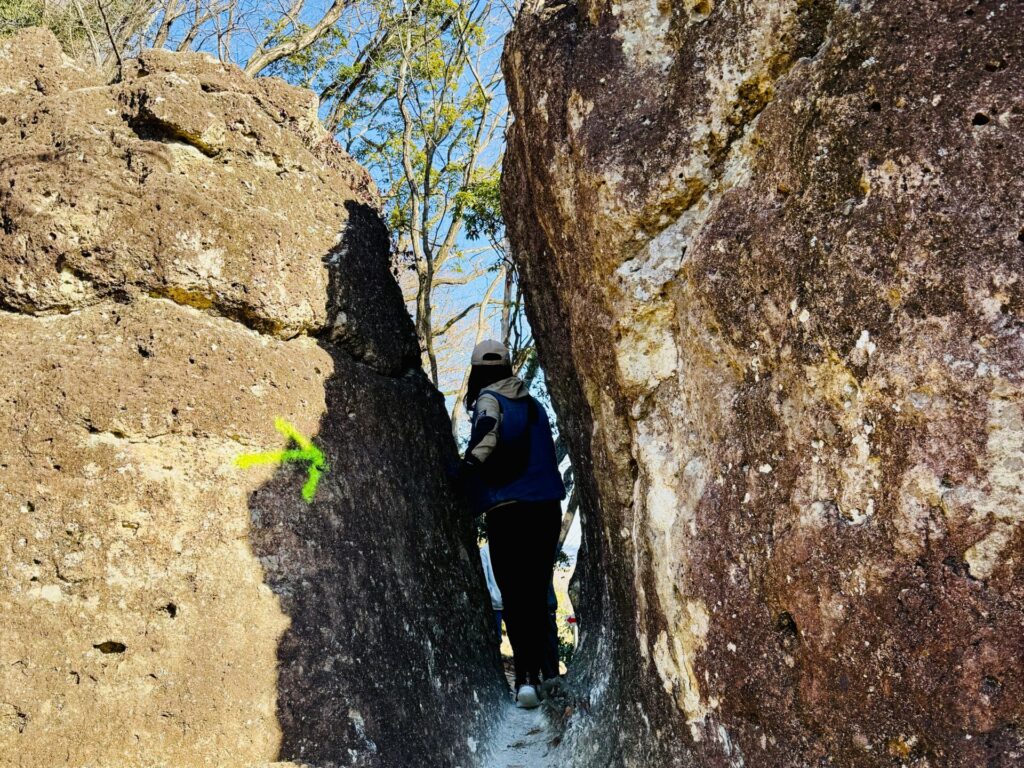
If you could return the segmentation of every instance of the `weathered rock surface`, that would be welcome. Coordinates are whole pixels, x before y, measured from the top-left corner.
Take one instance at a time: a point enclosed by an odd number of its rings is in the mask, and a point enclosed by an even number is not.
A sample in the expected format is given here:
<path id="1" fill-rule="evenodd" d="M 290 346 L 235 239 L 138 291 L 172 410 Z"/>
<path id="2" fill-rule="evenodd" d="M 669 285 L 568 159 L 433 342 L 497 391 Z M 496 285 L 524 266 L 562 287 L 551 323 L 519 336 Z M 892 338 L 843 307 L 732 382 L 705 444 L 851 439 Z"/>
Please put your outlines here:
<path id="1" fill-rule="evenodd" d="M 579 2 L 530 7 L 520 16 L 503 59 L 514 113 L 503 193 L 512 239 L 526 282 L 531 320 L 583 491 L 586 517 L 583 640 L 574 677 L 580 702 L 566 735 L 566 760 L 580 766 L 1001 766 L 1024 765 L 1024 279 L 1024 6 L 1008 2 L 769 0 Z"/>
<path id="2" fill-rule="evenodd" d="M 50 33 L 30 31 L 0 43 L 0 507 L 0 766 L 246 766 L 287 759 L 314 766 L 472 765 L 475 741 L 501 694 L 481 577 L 464 512 L 440 479 L 454 452 L 442 399 L 422 375 L 413 327 L 388 269 L 387 239 L 368 176 L 329 141 L 317 122 L 313 95 L 270 80 L 253 80 L 204 56 L 149 52 L 126 65 L 124 81 L 108 86 L 66 60 Z M 284 417 L 323 447 L 330 468 L 312 504 L 302 501 L 303 467 L 237 469 L 238 454 L 282 448 L 274 417 Z"/>

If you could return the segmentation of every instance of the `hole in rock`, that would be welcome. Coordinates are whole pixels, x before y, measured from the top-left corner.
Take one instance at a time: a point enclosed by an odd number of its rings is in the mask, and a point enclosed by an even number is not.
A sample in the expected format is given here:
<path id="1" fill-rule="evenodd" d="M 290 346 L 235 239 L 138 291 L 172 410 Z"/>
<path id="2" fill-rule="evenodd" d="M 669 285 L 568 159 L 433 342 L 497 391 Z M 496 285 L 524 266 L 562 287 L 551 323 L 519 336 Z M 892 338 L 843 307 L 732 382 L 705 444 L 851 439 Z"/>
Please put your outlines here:
<path id="1" fill-rule="evenodd" d="M 943 559 L 943 565 L 950 569 L 955 575 L 965 577 L 973 580 L 974 578 L 971 574 L 968 566 L 966 562 L 959 558 L 951 555 Z"/>
<path id="2" fill-rule="evenodd" d="M 794 619 L 791 613 L 787 611 L 783 611 L 777 618 L 776 623 L 776 628 L 786 639 L 798 639 L 799 635 L 798 628 Z"/>
<path id="3" fill-rule="evenodd" d="M 975 126 L 980 126 L 988 124 L 990 121 L 989 117 L 983 113 L 979 112 L 974 115 L 972 119 L 972 124 Z"/>
<path id="4" fill-rule="evenodd" d="M 705 18 L 711 13 L 712 5 L 710 0 L 702 0 L 693 7 L 693 15 L 698 18 Z"/>
<path id="5" fill-rule="evenodd" d="M 159 610 L 166 612 L 171 619 L 175 618 L 177 614 L 178 610 L 177 605 L 173 602 L 169 602 Z"/>
<path id="6" fill-rule="evenodd" d="M 93 646 L 96 649 L 105 654 L 118 654 L 126 652 L 126 645 L 120 642 L 108 640 Z"/>
<path id="7" fill-rule="evenodd" d="M 990 675 L 983 678 L 981 688 L 983 693 L 991 697 L 1002 691 L 1002 683 L 996 678 Z"/>

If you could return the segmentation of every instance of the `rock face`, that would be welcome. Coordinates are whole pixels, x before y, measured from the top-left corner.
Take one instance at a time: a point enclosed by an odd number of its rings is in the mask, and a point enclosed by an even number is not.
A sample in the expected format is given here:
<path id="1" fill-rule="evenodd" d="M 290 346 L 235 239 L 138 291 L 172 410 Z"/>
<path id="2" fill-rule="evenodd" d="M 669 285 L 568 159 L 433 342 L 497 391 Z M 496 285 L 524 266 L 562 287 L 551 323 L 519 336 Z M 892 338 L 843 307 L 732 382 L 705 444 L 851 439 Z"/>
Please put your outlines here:
<path id="1" fill-rule="evenodd" d="M 476 741 L 501 694 L 480 569 L 464 512 L 443 482 L 443 464 L 455 455 L 442 399 L 421 373 L 414 330 L 388 268 L 388 243 L 369 178 L 322 132 L 313 95 L 272 80 L 253 80 L 204 56 L 148 52 L 126 66 L 122 82 L 108 86 L 66 60 L 50 33 L 30 31 L 0 42 L 0 440 L 0 764 L 7 766 L 240 766 L 292 759 L 313 766 L 345 766 L 472 765 Z M 304 466 L 236 468 L 238 454 L 283 449 L 274 418 L 284 417 L 323 448 L 329 467 L 311 504 L 303 501 Z"/>
<path id="2" fill-rule="evenodd" d="M 594 766 L 1024 766 L 1024 337 L 1024 8 L 1019 3 L 900 0 L 687 0 L 678 2 L 581 0 L 526 9 L 507 45 L 504 62 L 514 114 L 503 191 L 511 238 L 525 278 L 533 327 L 582 485 L 586 552 L 582 646 L 573 676 L 580 701 L 567 733 L 567 764 Z"/>

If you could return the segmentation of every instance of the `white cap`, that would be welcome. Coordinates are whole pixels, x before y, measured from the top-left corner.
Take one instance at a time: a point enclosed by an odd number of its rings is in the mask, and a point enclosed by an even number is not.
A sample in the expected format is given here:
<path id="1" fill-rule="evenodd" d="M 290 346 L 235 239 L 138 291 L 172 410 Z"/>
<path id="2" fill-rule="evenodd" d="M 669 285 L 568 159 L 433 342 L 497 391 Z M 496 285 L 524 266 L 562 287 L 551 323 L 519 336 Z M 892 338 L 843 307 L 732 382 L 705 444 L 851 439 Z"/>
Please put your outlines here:
<path id="1" fill-rule="evenodd" d="M 471 364 L 475 366 L 491 366 L 510 365 L 510 354 L 505 345 L 498 341 L 492 339 L 488 339 L 481 342 L 474 348 L 471 359 Z"/>

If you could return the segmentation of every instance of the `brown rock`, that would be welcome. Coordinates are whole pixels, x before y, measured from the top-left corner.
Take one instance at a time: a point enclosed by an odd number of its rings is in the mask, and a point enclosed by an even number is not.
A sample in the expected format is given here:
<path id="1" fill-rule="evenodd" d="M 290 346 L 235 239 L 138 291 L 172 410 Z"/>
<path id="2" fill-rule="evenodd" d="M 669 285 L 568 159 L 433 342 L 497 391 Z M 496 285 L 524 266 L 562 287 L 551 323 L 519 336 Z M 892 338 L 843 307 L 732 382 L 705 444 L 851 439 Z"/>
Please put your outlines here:
<path id="1" fill-rule="evenodd" d="M 422 373 L 412 324 L 388 268 L 388 241 L 366 173 L 324 139 L 311 95 L 279 83 L 253 80 L 204 56 L 149 52 L 127 65 L 122 83 L 103 85 L 65 60 L 51 34 L 33 30 L 0 42 L 0 436 L 0 766 L 251 766 L 285 759 L 312 766 L 398 766 L 431 754 L 439 764 L 471 764 L 474 743 L 501 695 L 479 565 L 463 509 L 441 478 L 454 453 L 442 399 Z M 329 468 L 311 505 L 302 500 L 303 467 L 236 468 L 238 454 L 284 448 L 274 418 L 286 418 L 323 448 Z"/>
<path id="2" fill-rule="evenodd" d="M 145 294 L 212 311 L 284 339 L 346 321 L 346 314 L 324 304 L 328 271 L 308 254 L 332 255 L 341 246 L 338 223 L 347 219 L 347 206 L 376 204 L 362 170 L 353 174 L 351 162 L 331 163 L 348 167 L 344 174 L 318 160 L 312 151 L 327 135 L 312 119 L 316 112 L 310 94 L 289 97 L 284 84 L 267 86 L 203 55 L 151 51 L 126 66 L 124 82 L 108 87 L 42 87 L 33 83 L 55 81 L 69 66 L 52 47 L 42 46 L 35 80 L 17 74 L 24 68 L 19 62 L 3 74 L 0 111 L 8 120 L 0 141 L 8 178 L 0 202 L 11 213 L 5 223 L 7 257 L 0 267 L 4 301 L 10 308 L 24 312 L 70 311 L 116 293 Z M 373 351 L 392 372 L 402 368 L 401 360 L 416 354 L 409 338 Z M 39 32 L 22 36 L 32 44 Z M 285 213 L 282 201 L 295 202 Z"/>
<path id="3" fill-rule="evenodd" d="M 579 3 L 530 6 L 519 18 L 503 59 L 514 113 L 504 183 L 505 210 L 529 297 L 530 317 L 582 484 L 586 530 L 582 648 L 574 675 L 582 707 L 567 731 L 567 765 L 938 766 L 1021 765 L 1024 637 L 1024 338 L 1024 100 L 1022 9 L 1013 3 L 779 1 Z"/>

